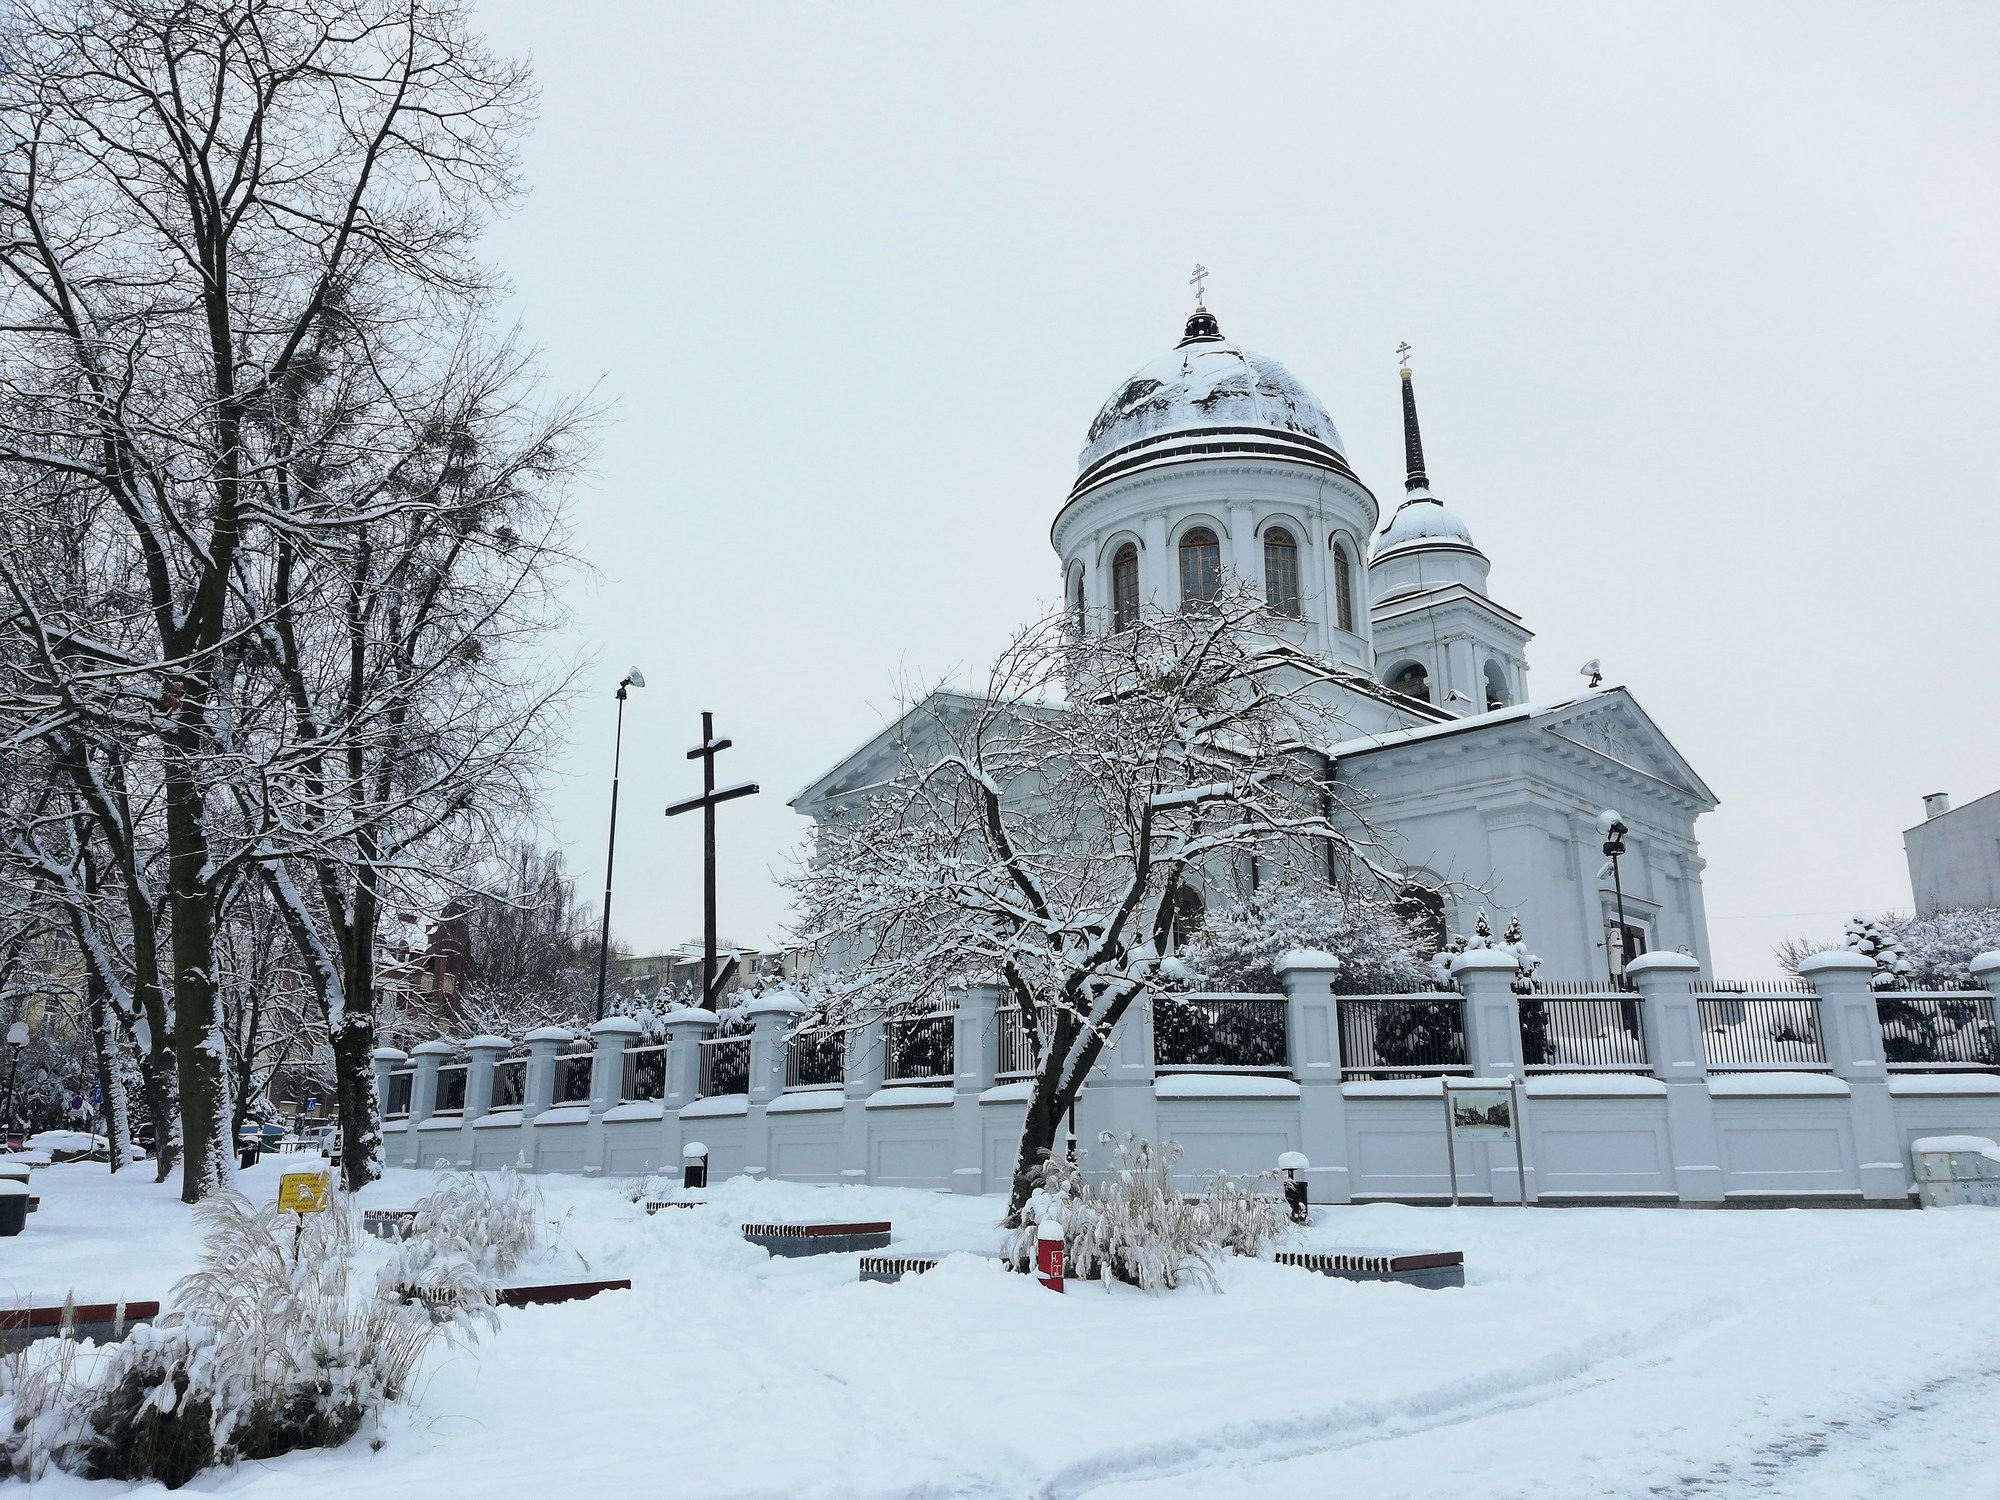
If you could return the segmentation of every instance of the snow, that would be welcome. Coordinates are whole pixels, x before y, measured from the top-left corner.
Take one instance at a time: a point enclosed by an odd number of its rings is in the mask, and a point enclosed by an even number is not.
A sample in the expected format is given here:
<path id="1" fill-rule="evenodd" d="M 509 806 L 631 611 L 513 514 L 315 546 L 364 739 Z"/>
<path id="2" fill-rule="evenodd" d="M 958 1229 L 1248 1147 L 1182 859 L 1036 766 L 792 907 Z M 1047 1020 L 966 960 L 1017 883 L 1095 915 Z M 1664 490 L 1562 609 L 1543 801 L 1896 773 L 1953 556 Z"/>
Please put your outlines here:
<path id="1" fill-rule="evenodd" d="M 685 1119 L 747 1115 L 748 1099 L 743 1095 L 719 1095 L 697 1099 L 679 1110 L 678 1118 Z"/>
<path id="2" fill-rule="evenodd" d="M 589 1115 L 589 1105 L 580 1103 L 555 1106 L 545 1110 L 534 1118 L 537 1128 L 568 1125 L 578 1125 L 587 1123 Z"/>
<path id="3" fill-rule="evenodd" d="M 2000 1493 L 2000 1435 L 1993 1430 L 2000 1305 L 1938 1290 L 1986 1284 L 2000 1230 L 1994 1210 L 1724 1212 L 1662 1209 L 1322 1208 L 1280 1248 L 1322 1252 L 1385 1245 L 1465 1251 L 1468 1286 L 1451 1292 L 1342 1281 L 1264 1262 L 1224 1260 L 1220 1296 L 1193 1289 L 1156 1297 L 1073 1282 L 1063 1297 L 994 1265 L 1001 1200 L 916 1191 L 730 1180 L 710 1189 L 711 1206 L 647 1216 L 623 1180 L 533 1178 L 551 1234 L 512 1282 L 630 1276 L 634 1288 L 578 1303 L 508 1310 L 474 1349 L 434 1351 L 415 1380 L 416 1404 L 388 1415 L 380 1447 L 294 1454 L 198 1481 L 193 1490 L 289 1500 L 355 1495 L 478 1495 L 483 1500 L 542 1500 L 571 1488 L 696 1500 L 760 1496 L 1060 1497 L 1064 1500 L 1518 1500 L 1867 1500 Z M 0 1250 L 0 1290 L 45 1302 L 163 1296 L 194 1263 L 200 1236 L 173 1183 L 78 1163 L 36 1173 L 44 1208 Z M 741 1241 L 742 1221 L 891 1219 L 895 1251 L 967 1252 L 893 1286 L 858 1282 L 854 1254 L 781 1260 Z M 662 1463 L 659 1377 L 698 1370 L 700 1401 Z M 363 1207 L 406 1208 L 431 1188 L 429 1173 L 394 1170 L 360 1196 Z M 35 1490 L 38 1500 L 89 1500 L 115 1491 L 56 1475 Z M 260 1200 L 275 1192 L 279 1166 L 268 1158 L 241 1181 Z"/>
<path id="4" fill-rule="evenodd" d="M 1979 1095 L 2000 1094 L 2000 1075 L 1966 1073 L 1962 1074 L 1911 1075 L 1891 1076 L 1888 1082 L 1890 1094 L 1900 1096 L 1915 1096 L 1928 1094 Z"/>
<path id="5" fill-rule="evenodd" d="M 462 1117 L 457 1115 L 431 1117 L 420 1123 L 417 1128 L 420 1132 L 427 1131 L 458 1130 L 462 1128 L 463 1122 Z"/>
<path id="6" fill-rule="evenodd" d="M 1287 1079 L 1249 1075 L 1201 1074 L 1175 1074 L 1158 1077 L 1155 1083 L 1156 1098 L 1163 1100 L 1210 1098 L 1299 1098 L 1300 1087 L 1297 1082 Z"/>
<path id="7" fill-rule="evenodd" d="M 498 1128 L 510 1128 L 520 1125 L 522 1118 L 522 1111 L 518 1109 L 510 1109 L 491 1112 L 476 1119 L 473 1124 L 473 1129 Z"/>
<path id="8" fill-rule="evenodd" d="M 914 1086 L 881 1089 L 867 1099 L 865 1107 L 869 1109 L 882 1109 L 946 1105 L 954 1103 L 955 1093 L 952 1087 Z"/>
<path id="9" fill-rule="evenodd" d="M 620 1103 L 607 1110 L 602 1118 L 608 1122 L 631 1120 L 662 1120 L 664 1111 L 663 1103 L 657 1100 Z"/>
<path id="10" fill-rule="evenodd" d="M 1656 1078 L 1633 1074 L 1565 1074 L 1531 1078 L 1525 1083 L 1523 1091 L 1530 1097 L 1573 1097 L 1619 1095 L 1642 1096 L 1665 1096 L 1667 1086 Z"/>
<path id="11" fill-rule="evenodd" d="M 1442 1091 L 1438 1078 L 1413 1078 L 1409 1079 L 1358 1080 L 1342 1083 L 1341 1090 L 1344 1097 L 1404 1097 L 1421 1096 L 1438 1097 Z"/>
<path id="12" fill-rule="evenodd" d="M 982 1092 L 979 1096 L 981 1104 L 1027 1102 L 1033 1097 L 1033 1080 L 1019 1080 L 990 1088 Z"/>
<path id="13" fill-rule="evenodd" d="M 778 1114 L 839 1111 L 844 1107 L 844 1093 L 836 1088 L 782 1094 L 766 1106 L 766 1114 Z"/>
<path id="14" fill-rule="evenodd" d="M 2000 1160 L 2000 1146 L 1988 1138 L 1970 1135 L 1921 1137 L 1911 1142 L 1911 1150 L 1918 1153 L 1933 1152 L 1968 1152 L 1994 1155 Z"/>
<path id="15" fill-rule="evenodd" d="M 1707 1081 L 1711 1097 L 1755 1097 L 1781 1095 L 1796 1095 L 1842 1097 L 1851 1094 L 1846 1081 L 1828 1074 L 1778 1071 L 1764 1071 L 1710 1076 Z"/>

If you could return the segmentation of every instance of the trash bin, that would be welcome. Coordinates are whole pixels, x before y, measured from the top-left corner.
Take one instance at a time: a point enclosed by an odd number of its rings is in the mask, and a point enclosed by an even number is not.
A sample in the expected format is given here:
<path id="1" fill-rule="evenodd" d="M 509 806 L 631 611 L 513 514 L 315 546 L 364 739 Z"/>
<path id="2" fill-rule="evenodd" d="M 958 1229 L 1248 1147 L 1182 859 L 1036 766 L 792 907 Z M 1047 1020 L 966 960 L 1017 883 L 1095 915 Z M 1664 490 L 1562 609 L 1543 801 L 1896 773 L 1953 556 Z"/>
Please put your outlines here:
<path id="1" fill-rule="evenodd" d="M 239 1165 L 242 1170 L 254 1168 L 258 1163 L 260 1156 L 260 1147 L 257 1141 L 242 1141 L 239 1150 Z"/>
<path id="2" fill-rule="evenodd" d="M 2000 1145 L 1987 1138 L 1967 1135 L 1926 1137 L 1911 1142 L 1921 1207 L 1960 1205 L 2000 1206 Z"/>
<path id="3" fill-rule="evenodd" d="M 30 1193 L 27 1183 L 11 1179 L 0 1179 L 0 1238 L 20 1235 L 25 1229 Z"/>
<path id="4" fill-rule="evenodd" d="M 704 1143 L 690 1142 L 684 1148 L 684 1190 L 706 1188 L 708 1171 L 708 1149 Z"/>
<path id="5" fill-rule="evenodd" d="M 1297 1171 L 1310 1169 L 1309 1159 L 1302 1153 L 1288 1151 L 1279 1156 L 1278 1165 L 1284 1176 L 1282 1187 L 1289 1217 L 1294 1224 L 1306 1224 L 1310 1223 L 1309 1184 L 1297 1178 Z"/>

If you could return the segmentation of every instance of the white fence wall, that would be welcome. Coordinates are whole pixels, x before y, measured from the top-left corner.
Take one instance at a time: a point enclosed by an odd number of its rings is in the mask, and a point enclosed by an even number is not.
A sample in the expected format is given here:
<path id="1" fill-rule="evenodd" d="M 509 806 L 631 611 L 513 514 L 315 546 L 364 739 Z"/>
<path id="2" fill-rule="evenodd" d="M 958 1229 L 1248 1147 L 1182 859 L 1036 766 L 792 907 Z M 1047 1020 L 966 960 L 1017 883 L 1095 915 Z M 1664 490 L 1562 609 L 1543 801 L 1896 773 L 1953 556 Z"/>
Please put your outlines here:
<path id="1" fill-rule="evenodd" d="M 1928 1134 L 2000 1135 L 2000 1072 L 1892 1073 L 1885 1062 L 1864 960 L 1836 952 L 1808 962 L 1828 1055 L 1824 1070 L 1709 1071 L 1696 1012 L 1699 972 L 1680 954 L 1654 954 L 1635 962 L 1651 1072 L 1532 1074 L 1524 1067 L 1512 970 L 1490 953 L 1465 955 L 1458 973 L 1466 1004 L 1466 1054 L 1479 1077 L 1521 1079 L 1529 1195 L 1542 1202 L 1749 1205 L 1813 1202 L 1902 1206 L 1911 1202 L 1910 1142 Z M 552 1075 L 568 1034 L 552 1030 L 528 1037 L 527 1104 L 489 1111 L 491 1069 L 508 1045 L 503 1038 L 474 1039 L 464 1113 L 435 1116 L 436 1069 L 458 1049 L 442 1044 L 377 1055 L 381 1096 L 391 1069 L 415 1068 L 409 1117 L 384 1123 L 390 1163 L 619 1175 L 679 1172 L 685 1145 L 707 1146 L 712 1180 L 739 1174 L 821 1183 L 862 1182 L 969 1193 L 1005 1192 L 1013 1169 L 1028 1085 L 995 1080 L 995 991 L 974 986 L 957 1010 L 955 1076 L 885 1085 L 880 1023 L 850 1035 L 844 1085 L 785 1090 L 784 1039 L 799 1007 L 787 997 L 755 1002 L 750 1093 L 701 1097 L 701 1040 L 716 1021 L 704 1011 L 670 1012 L 666 1092 L 660 1100 L 621 1103 L 615 1095 L 636 1024 L 615 1018 L 593 1028 L 592 1090 L 587 1104 L 551 1105 Z M 1289 1077 L 1154 1072 L 1150 1015 L 1137 1008 L 1121 1025 L 1078 1103 L 1077 1134 L 1087 1153 L 1106 1129 L 1179 1142 L 1188 1178 L 1208 1170 L 1267 1171 L 1286 1150 L 1306 1153 L 1314 1202 L 1436 1199 L 1449 1191 L 1442 1094 L 1437 1078 L 1342 1079 L 1331 971 L 1301 967 L 1288 972 Z M 1512 1146 L 1470 1145 L 1457 1152 L 1461 1196 L 1517 1202 L 1522 1192 Z M 1983 983 L 2000 988 L 2000 953 L 1981 958 Z"/>

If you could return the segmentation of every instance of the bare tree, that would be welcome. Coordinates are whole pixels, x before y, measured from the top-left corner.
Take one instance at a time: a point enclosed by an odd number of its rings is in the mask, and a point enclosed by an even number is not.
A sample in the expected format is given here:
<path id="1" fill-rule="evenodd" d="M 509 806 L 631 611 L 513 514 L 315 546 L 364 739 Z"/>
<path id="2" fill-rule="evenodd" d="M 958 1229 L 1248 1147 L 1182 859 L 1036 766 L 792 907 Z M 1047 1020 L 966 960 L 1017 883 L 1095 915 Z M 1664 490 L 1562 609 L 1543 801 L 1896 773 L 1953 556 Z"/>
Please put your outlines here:
<path id="1" fill-rule="evenodd" d="M 1338 739 L 1318 668 L 1271 636 L 1260 604 L 1234 595 L 1201 612 L 1147 613 L 1134 630 L 1084 635 L 1060 615 L 1027 629 L 995 662 L 983 695 L 933 694 L 925 722 L 907 735 L 904 771 L 822 824 L 810 862 L 794 883 L 802 928 L 828 957 L 824 1024 L 851 1025 L 862 1010 L 908 1011 L 938 1006 L 953 981 L 995 976 L 1020 1012 L 1036 1068 L 1014 1175 L 1010 1213 L 1026 1201 L 1063 1118 L 1114 1028 L 1136 998 L 1162 991 L 1177 894 L 1187 885 L 1227 888 L 1250 859 L 1375 868 L 1367 829 L 1316 747 Z"/>
<path id="2" fill-rule="evenodd" d="M 127 781 L 144 780 L 164 872 L 161 1024 L 144 1023 L 173 1052 L 184 1151 L 182 1197 L 202 1198 L 228 1174 L 217 924 L 235 889 L 252 873 L 280 903 L 318 989 L 336 1059 L 351 1186 L 371 1169 L 376 1114 L 368 1083 L 374 926 L 394 871 L 438 864 L 448 824 L 479 809 L 465 787 L 504 756 L 507 735 L 449 732 L 503 673 L 477 670 L 476 652 L 530 626 L 518 599 L 559 539 L 547 515 L 519 524 L 569 463 L 575 413 L 534 419 L 519 406 L 523 358 L 476 335 L 489 281 L 469 253 L 488 206 L 514 192 L 513 141 L 530 101 L 525 72 L 486 53 L 452 0 L 23 0 L 10 14 L 0 105 L 10 147 L 0 165 L 0 479 L 9 507 L 70 497 L 87 513 L 87 591 L 49 589 L 11 534 L 0 552 L 25 668 L 7 696 L 16 742 L 75 730 L 90 749 L 67 770 L 100 827 L 139 836 L 96 770 L 115 759 Z M 460 560 L 502 558 L 525 542 L 535 562 L 483 569 Z M 512 739 L 525 764 L 540 720 L 531 711 Z M 547 702 L 533 690 L 491 703 L 497 714 Z"/>

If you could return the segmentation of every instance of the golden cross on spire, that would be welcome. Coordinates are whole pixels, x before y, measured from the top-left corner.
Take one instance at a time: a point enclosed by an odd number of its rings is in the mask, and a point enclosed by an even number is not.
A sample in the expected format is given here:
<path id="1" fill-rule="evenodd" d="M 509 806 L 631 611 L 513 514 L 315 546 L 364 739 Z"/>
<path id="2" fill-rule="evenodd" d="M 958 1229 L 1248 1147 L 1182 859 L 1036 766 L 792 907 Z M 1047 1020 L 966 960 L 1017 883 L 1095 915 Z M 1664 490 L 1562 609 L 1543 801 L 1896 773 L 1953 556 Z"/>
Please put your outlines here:
<path id="1" fill-rule="evenodd" d="M 1190 278 L 1190 284 L 1194 286 L 1197 294 L 1197 310 L 1205 310 L 1204 283 L 1209 273 L 1204 265 L 1197 263 Z"/>
<path id="2" fill-rule="evenodd" d="M 1409 365 L 1409 358 L 1413 347 L 1406 342 L 1401 342 L 1398 346 L 1396 352 L 1400 356 L 1400 368 L 1407 369 Z"/>

